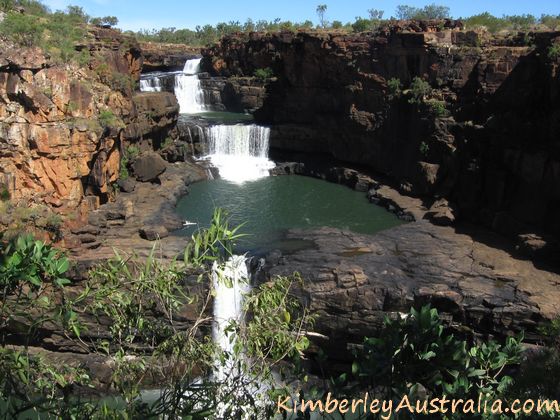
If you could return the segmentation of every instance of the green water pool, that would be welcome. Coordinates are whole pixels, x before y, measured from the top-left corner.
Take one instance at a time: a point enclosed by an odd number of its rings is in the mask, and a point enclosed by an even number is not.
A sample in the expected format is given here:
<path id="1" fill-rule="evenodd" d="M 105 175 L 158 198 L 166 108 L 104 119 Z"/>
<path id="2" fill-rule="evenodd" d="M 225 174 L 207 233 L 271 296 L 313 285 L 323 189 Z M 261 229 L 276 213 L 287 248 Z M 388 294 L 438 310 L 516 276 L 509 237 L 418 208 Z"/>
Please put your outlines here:
<path id="1" fill-rule="evenodd" d="M 254 253 L 266 252 L 276 248 L 286 251 L 303 247 L 303 242 L 285 239 L 286 230 L 293 228 L 314 228 L 326 226 L 344 229 L 360 233 L 371 234 L 396 226 L 402 223 L 396 216 L 382 208 L 370 203 L 363 192 L 357 192 L 344 186 L 309 177 L 290 175 L 292 176 L 272 176 L 241 184 L 232 183 L 221 179 L 205 181 L 191 185 L 189 194 L 178 201 L 177 210 L 183 219 L 198 224 L 183 229 L 177 233 L 181 235 L 191 235 L 198 226 L 207 227 L 215 207 L 221 207 L 228 211 L 232 225 L 245 223 L 241 232 L 250 234 L 239 242 L 238 252 L 250 251 Z"/>

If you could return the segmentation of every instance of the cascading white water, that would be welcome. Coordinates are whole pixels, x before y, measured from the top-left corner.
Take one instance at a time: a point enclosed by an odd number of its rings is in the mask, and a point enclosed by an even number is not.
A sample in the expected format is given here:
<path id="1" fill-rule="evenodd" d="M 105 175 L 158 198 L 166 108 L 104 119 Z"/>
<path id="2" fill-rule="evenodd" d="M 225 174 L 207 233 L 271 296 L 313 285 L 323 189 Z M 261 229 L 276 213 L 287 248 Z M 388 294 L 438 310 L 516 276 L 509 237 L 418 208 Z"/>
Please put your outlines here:
<path id="1" fill-rule="evenodd" d="M 239 322 L 242 320 L 243 312 L 242 313 L 243 296 L 249 289 L 249 275 L 247 270 L 246 259 L 244 256 L 232 255 L 221 267 L 215 262 L 212 268 L 212 275 L 213 285 L 215 292 L 213 312 L 214 319 L 213 330 L 213 338 L 223 351 L 233 352 L 233 344 L 225 330 L 228 325 L 232 320 Z"/>
<path id="2" fill-rule="evenodd" d="M 140 82 L 140 91 L 143 92 L 161 92 L 162 90 L 161 81 L 159 77 L 157 76 L 152 76 L 154 77 L 149 77 L 141 79 Z"/>
<path id="3" fill-rule="evenodd" d="M 269 175 L 269 169 L 274 168 L 274 163 L 268 159 L 268 155 L 270 132 L 270 128 L 254 125 L 235 124 L 237 125 L 217 125 L 206 128 L 206 134 L 209 157 L 213 165 L 218 168 L 222 178 L 237 183 L 258 179 Z"/>
<path id="4" fill-rule="evenodd" d="M 175 82 L 174 91 L 179 104 L 181 113 L 197 113 L 205 111 L 204 95 L 198 75 L 200 66 L 201 58 L 195 59 L 187 60 L 184 67 L 183 72 L 175 76 Z"/>

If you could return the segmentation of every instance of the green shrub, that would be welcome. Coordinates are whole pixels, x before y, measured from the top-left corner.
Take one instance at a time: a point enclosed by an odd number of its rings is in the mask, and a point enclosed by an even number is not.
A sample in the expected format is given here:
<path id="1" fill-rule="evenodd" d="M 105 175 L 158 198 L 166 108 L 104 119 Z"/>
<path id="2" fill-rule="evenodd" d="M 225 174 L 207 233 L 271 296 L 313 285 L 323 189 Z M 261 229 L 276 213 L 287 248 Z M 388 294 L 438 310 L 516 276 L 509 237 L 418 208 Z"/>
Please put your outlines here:
<path id="1" fill-rule="evenodd" d="M 339 29 L 343 28 L 344 25 L 343 24 L 341 21 L 336 20 L 332 22 L 331 27 L 333 29 Z"/>
<path id="2" fill-rule="evenodd" d="M 386 319 L 383 331 L 379 338 L 365 338 L 363 348 L 356 352 L 356 360 L 352 369 L 361 384 L 369 388 L 384 389 L 387 397 L 399 397 L 403 395 L 416 396 L 419 389 L 423 388 L 429 396 L 457 396 L 462 398 L 466 396 L 478 397 L 479 393 L 488 394 L 489 399 L 503 393 L 513 380 L 503 373 L 505 367 L 520 364 L 522 351 L 519 339 L 508 338 L 503 346 L 492 340 L 473 347 L 446 331 L 436 310 L 424 305 L 418 312 L 414 307 L 406 317 L 393 320 Z"/>
<path id="3" fill-rule="evenodd" d="M 227 212 L 224 209 L 216 208 L 213 214 L 211 222 L 209 227 L 200 229 L 191 236 L 191 239 L 184 251 L 184 263 L 188 266 L 200 267 L 211 264 L 215 261 L 226 258 L 233 255 L 233 248 L 237 240 L 246 235 L 238 233 L 242 225 L 240 225 L 234 228 L 230 228 Z"/>
<path id="4" fill-rule="evenodd" d="M 133 160 L 137 158 L 140 152 L 140 149 L 135 145 L 129 145 L 126 150 L 127 155 L 130 160 Z"/>
<path id="5" fill-rule="evenodd" d="M 255 70 L 254 72 L 254 76 L 262 81 L 265 81 L 273 77 L 274 74 L 272 69 L 268 67 L 264 68 L 260 68 Z"/>
<path id="6" fill-rule="evenodd" d="M 273 281 L 261 285 L 254 289 L 244 302 L 244 308 L 247 313 L 251 314 L 251 318 L 245 329 L 246 349 L 248 355 L 259 357 L 270 357 L 275 360 L 295 356 L 306 349 L 309 343 L 305 336 L 294 342 L 293 320 L 297 320 L 294 325 L 299 325 L 306 317 L 308 322 L 312 322 L 302 305 L 292 296 L 288 293 L 291 289 L 294 283 L 302 285 L 303 281 L 297 273 L 290 277 L 277 277 Z"/>
<path id="7" fill-rule="evenodd" d="M 127 74 L 119 73 L 121 72 L 113 71 L 111 75 L 107 82 L 110 87 L 114 90 L 122 92 L 124 94 L 128 94 L 136 88 L 136 82 L 131 75 Z"/>
<path id="8" fill-rule="evenodd" d="M 32 236 L 23 234 L 8 244 L 5 248 L 0 250 L 0 288 L 2 288 L 5 296 L 14 293 L 18 288 L 22 287 L 41 288 L 45 282 L 51 282 L 59 286 L 63 286 L 70 283 L 64 276 L 69 267 L 69 260 L 57 250 L 42 242 L 34 240 Z"/>
<path id="9" fill-rule="evenodd" d="M 428 82 L 419 77 L 414 77 L 414 78 L 411 84 L 408 92 L 410 96 L 409 103 L 414 104 L 418 104 L 423 103 L 426 99 L 432 92 L 432 88 Z"/>
<path id="10" fill-rule="evenodd" d="M 420 152 L 423 156 L 427 156 L 428 153 L 430 148 L 428 144 L 426 142 L 422 141 L 420 144 L 419 149 Z"/>
<path id="11" fill-rule="evenodd" d="M 38 0 L 16 0 L 12 2 L 21 7 L 25 8 L 25 13 L 30 15 L 43 16 L 49 14 L 50 12 L 49 8 L 44 4 Z"/>
<path id="12" fill-rule="evenodd" d="M 111 320 L 111 345 L 120 348 L 135 341 L 140 340 L 152 344 L 166 334 L 160 318 L 151 318 L 145 308 L 156 308 L 164 318 L 171 322 L 175 316 L 175 312 L 185 303 L 189 302 L 182 286 L 182 272 L 177 264 L 163 264 L 155 257 L 155 247 L 150 254 L 145 261 L 135 258 L 125 258 L 118 254 L 109 261 L 94 268 L 89 275 L 90 279 L 88 286 L 91 300 L 87 307 L 95 314 L 99 315 L 103 314 Z"/>
<path id="13" fill-rule="evenodd" d="M 18 12 L 11 12 L 6 15 L 4 19 L 0 24 L 0 33 L 20 45 L 27 47 L 37 46 L 42 38 L 44 27 L 39 18 L 31 15 L 16 13 Z"/>
<path id="14" fill-rule="evenodd" d="M 371 23 L 369 19 L 360 18 L 356 18 L 355 22 L 351 24 L 353 32 L 358 32 L 356 33 L 368 31 Z"/>
<path id="15" fill-rule="evenodd" d="M 392 78 L 387 81 L 388 95 L 389 99 L 392 100 L 399 98 L 401 96 L 402 92 L 401 88 L 402 86 L 400 79 L 396 78 Z"/>
<path id="16" fill-rule="evenodd" d="M 548 52 L 548 57 L 552 60 L 558 60 L 556 59 L 560 58 L 560 42 L 549 47 Z"/>
<path id="17" fill-rule="evenodd" d="M 171 146 L 174 142 L 172 138 L 170 137 L 166 137 L 164 141 L 163 141 L 161 145 L 161 149 L 165 149 Z"/>
<path id="18" fill-rule="evenodd" d="M 128 169 L 128 165 L 129 161 L 128 157 L 125 155 L 121 157 L 119 171 L 119 178 L 120 180 L 124 180 L 128 179 L 130 175 Z"/>
<path id="19" fill-rule="evenodd" d="M 433 114 L 437 117 L 443 117 L 448 115 L 448 111 L 446 108 L 446 103 L 445 101 L 437 100 L 430 100 L 426 102 L 429 106 Z"/>
<path id="20" fill-rule="evenodd" d="M 104 110 L 99 113 L 98 120 L 102 128 L 121 128 L 123 124 L 121 120 L 110 110 Z"/>
<path id="21" fill-rule="evenodd" d="M 7 186 L 3 184 L 0 184 L 0 201 L 1 201 L 5 202 L 10 200 L 11 198 L 10 192 Z"/>
<path id="22" fill-rule="evenodd" d="M 547 27 L 552 30 L 556 30 L 560 29 L 560 15 L 556 16 L 543 14 L 540 18 L 540 22 Z"/>

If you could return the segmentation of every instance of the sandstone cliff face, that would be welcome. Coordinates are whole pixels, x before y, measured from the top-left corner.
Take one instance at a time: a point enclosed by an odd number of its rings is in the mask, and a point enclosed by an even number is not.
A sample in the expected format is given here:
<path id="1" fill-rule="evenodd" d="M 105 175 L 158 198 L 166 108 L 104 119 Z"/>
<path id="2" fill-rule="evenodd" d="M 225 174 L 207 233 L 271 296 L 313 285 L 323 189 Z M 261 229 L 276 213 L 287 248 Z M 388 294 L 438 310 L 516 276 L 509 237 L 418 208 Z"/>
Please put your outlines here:
<path id="1" fill-rule="evenodd" d="M 149 100 L 142 96 L 133 99 L 133 91 L 142 67 L 141 51 L 134 40 L 110 29 L 96 28 L 90 31 L 87 41 L 76 48 L 89 52 L 89 64 L 82 66 L 72 64 L 56 65 L 37 48 L 23 49 L 4 42 L 0 50 L 0 184 L 7 185 L 12 198 L 45 202 L 56 207 L 75 208 L 82 205 L 85 210 L 109 199 L 112 184 L 118 179 L 123 143 L 164 136 L 156 131 L 174 127 L 178 111 L 174 98 L 160 97 Z"/>
<path id="2" fill-rule="evenodd" d="M 452 200 L 463 217 L 484 223 L 504 233 L 520 235 L 530 232 L 560 234 L 560 226 L 556 214 L 560 213 L 558 168 L 560 163 L 560 97 L 559 60 L 548 55 L 550 46 L 560 42 L 560 33 L 521 34 L 507 39 L 495 39 L 479 34 L 434 26 L 386 27 L 376 34 L 292 33 L 238 35 L 224 38 L 218 46 L 204 51 L 204 67 L 213 74 L 227 77 L 252 75 L 256 69 L 270 67 L 278 80 L 268 85 L 263 105 L 255 114 L 257 121 L 272 125 L 271 146 L 281 149 L 317 154 L 326 153 L 341 160 L 366 166 L 393 179 L 403 191 L 431 199 L 444 196 Z M 406 90 L 416 76 L 429 81 L 432 91 L 427 99 L 410 103 Z M 387 82 L 391 79 L 399 79 L 405 92 L 400 96 L 391 92 Z"/>
<path id="3" fill-rule="evenodd" d="M 183 70 L 186 60 L 191 58 L 200 57 L 200 48 L 190 46 L 181 44 L 155 43 L 151 42 L 141 42 L 140 45 L 144 57 L 143 68 L 143 73 L 158 71 L 174 71 Z"/>
<path id="4" fill-rule="evenodd" d="M 135 94 L 132 99 L 134 112 L 135 116 L 127 126 L 123 134 L 125 139 L 131 143 L 139 143 L 150 149 L 159 148 L 164 141 L 169 137 L 176 137 L 176 128 L 179 112 L 179 106 L 175 96 L 167 92 L 144 92 Z"/>

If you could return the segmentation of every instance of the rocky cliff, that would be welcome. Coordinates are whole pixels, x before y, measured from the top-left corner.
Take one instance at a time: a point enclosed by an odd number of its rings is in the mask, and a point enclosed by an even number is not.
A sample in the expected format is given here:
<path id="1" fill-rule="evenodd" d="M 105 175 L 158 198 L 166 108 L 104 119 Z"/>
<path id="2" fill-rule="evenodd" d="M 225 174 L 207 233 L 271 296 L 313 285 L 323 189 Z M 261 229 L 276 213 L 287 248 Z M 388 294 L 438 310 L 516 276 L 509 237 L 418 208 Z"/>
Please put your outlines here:
<path id="1" fill-rule="evenodd" d="M 163 132 L 174 128 L 178 112 L 176 100 L 172 95 L 163 94 L 156 97 L 134 92 L 142 66 L 141 50 L 135 40 L 111 29 L 96 27 L 90 29 L 87 39 L 75 48 L 85 52 L 86 63 L 56 64 L 38 48 L 23 48 L 4 42 L 0 48 L 0 184 L 6 186 L 12 199 L 47 202 L 53 206 L 73 209 L 80 206 L 84 212 L 107 200 L 119 175 L 122 153 L 127 143 L 143 140 L 161 142 L 168 134 Z"/>
<path id="2" fill-rule="evenodd" d="M 140 45 L 144 58 L 142 71 L 145 73 L 159 71 L 175 71 L 182 70 L 187 59 L 195 58 L 200 56 L 200 48 L 179 44 L 160 43 L 148 42 L 141 42 Z"/>
<path id="3" fill-rule="evenodd" d="M 450 200 L 450 217 L 473 220 L 515 237 L 531 250 L 548 251 L 560 234 L 560 225 L 556 216 L 560 211 L 560 77 L 558 56 L 548 52 L 560 43 L 560 33 L 555 32 L 514 35 L 502 38 L 461 30 L 460 23 L 447 21 L 438 23 L 407 22 L 384 28 L 375 33 L 350 34 L 315 32 L 236 35 L 224 38 L 219 45 L 204 51 L 203 67 L 217 77 L 250 76 L 258 69 L 271 68 L 275 76 L 267 86 L 263 104 L 255 114 L 257 121 L 272 126 L 271 147 L 312 154 L 326 154 L 387 176 L 404 192 L 425 198 L 427 206 L 443 196 Z"/>

